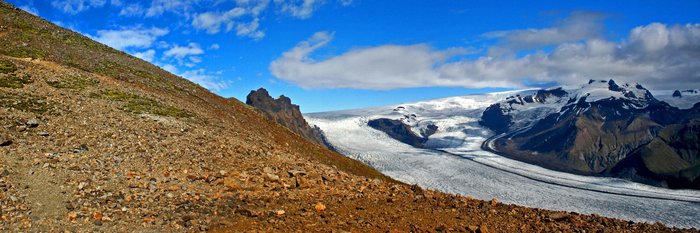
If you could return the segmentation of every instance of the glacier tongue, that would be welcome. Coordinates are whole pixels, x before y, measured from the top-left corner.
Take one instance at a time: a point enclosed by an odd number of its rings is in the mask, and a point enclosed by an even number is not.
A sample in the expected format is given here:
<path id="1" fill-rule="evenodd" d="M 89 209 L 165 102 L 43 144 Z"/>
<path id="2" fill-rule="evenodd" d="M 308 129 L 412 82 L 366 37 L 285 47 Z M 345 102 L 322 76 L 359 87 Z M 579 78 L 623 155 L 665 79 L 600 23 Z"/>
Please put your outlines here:
<path id="1" fill-rule="evenodd" d="M 553 171 L 509 159 L 481 150 L 481 144 L 494 133 L 479 125 L 478 121 L 485 108 L 508 97 L 532 95 L 537 90 L 524 90 L 447 98 L 383 107 L 310 114 L 305 115 L 310 124 L 319 126 L 323 130 L 331 144 L 342 154 L 363 161 L 397 180 L 447 192 L 463 194 L 486 200 L 496 198 L 504 202 L 532 207 L 579 212 L 637 221 L 661 222 L 671 226 L 700 228 L 700 191 L 663 189 L 613 178 L 589 177 Z M 417 131 L 429 124 L 438 125 L 438 130 L 426 143 L 427 149 L 418 149 L 394 140 L 382 132 L 367 126 L 368 120 L 380 118 L 398 119 L 412 115 L 405 123 L 413 127 Z M 581 94 L 585 91 L 595 98 L 610 98 L 600 83 L 587 88 L 565 89 L 569 94 L 565 99 Z M 517 109 L 518 117 L 537 118 L 536 107 Z M 559 101 L 545 101 L 539 105 L 555 109 L 566 103 Z M 634 93 L 635 98 L 643 92 L 636 86 L 622 84 L 621 87 L 640 90 Z M 630 98 L 622 93 L 615 98 Z"/>

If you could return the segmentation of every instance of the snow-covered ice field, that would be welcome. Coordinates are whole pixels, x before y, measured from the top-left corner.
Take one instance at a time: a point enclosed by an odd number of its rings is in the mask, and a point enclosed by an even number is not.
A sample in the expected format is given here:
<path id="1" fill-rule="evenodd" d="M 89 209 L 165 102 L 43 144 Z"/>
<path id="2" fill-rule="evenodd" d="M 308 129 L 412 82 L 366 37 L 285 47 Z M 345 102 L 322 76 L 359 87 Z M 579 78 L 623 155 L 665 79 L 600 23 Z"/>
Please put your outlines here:
<path id="1" fill-rule="evenodd" d="M 491 104 L 517 92 L 504 92 L 491 94 L 447 98 L 408 104 L 387 107 L 310 114 L 304 115 L 310 124 L 319 126 L 323 130 L 331 144 L 342 154 L 369 164 L 385 174 L 400 181 L 446 192 L 462 194 L 485 200 L 495 198 L 502 202 L 547 209 L 580 212 L 636 221 L 654 222 L 658 221 L 671 226 L 700 228 L 700 191 L 665 189 L 612 178 L 582 176 L 553 171 L 513 160 L 482 150 L 479 146 L 492 134 L 477 124 L 483 110 Z M 367 126 L 367 121 L 383 117 L 396 119 L 411 114 L 415 114 L 407 123 L 418 129 L 432 123 L 440 128 L 426 144 L 432 149 L 418 149 L 392 139 L 384 133 Z"/>

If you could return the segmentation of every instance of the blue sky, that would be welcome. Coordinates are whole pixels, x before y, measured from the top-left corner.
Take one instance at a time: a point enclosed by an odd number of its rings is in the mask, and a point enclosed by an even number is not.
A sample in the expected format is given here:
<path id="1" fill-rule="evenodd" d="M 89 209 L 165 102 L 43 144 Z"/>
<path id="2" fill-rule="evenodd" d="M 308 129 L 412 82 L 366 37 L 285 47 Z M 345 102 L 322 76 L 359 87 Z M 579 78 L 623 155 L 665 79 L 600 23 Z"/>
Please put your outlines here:
<path id="1" fill-rule="evenodd" d="M 265 87 L 272 95 L 287 95 L 306 112 L 313 112 L 394 104 L 434 98 L 538 86 L 579 84 L 591 79 L 615 79 L 624 82 L 637 82 L 654 89 L 700 88 L 700 1 L 412 1 L 324 0 L 185 0 L 179 1 L 157 0 L 130 1 L 124 0 L 9 0 L 13 4 L 57 24 L 79 32 L 108 45 L 134 55 L 197 83 L 224 97 L 234 97 L 243 101 L 250 90 Z"/>

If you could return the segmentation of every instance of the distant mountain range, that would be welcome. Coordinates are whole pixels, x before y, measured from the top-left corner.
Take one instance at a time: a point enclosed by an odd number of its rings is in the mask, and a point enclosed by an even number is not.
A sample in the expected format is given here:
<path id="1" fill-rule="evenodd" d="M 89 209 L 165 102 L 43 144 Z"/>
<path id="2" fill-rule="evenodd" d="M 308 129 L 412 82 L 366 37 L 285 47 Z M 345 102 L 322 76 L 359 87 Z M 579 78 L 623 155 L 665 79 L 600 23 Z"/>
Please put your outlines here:
<path id="1" fill-rule="evenodd" d="M 511 158 L 555 170 L 585 175 L 617 177 L 662 187 L 700 189 L 700 142 L 697 137 L 700 133 L 700 92 L 696 90 L 684 90 L 656 92 L 659 98 L 640 84 L 619 84 L 612 80 L 592 80 L 580 86 L 518 91 L 484 95 L 478 103 L 470 103 L 469 109 L 459 110 L 460 106 L 425 105 L 415 106 L 404 105 L 396 107 L 388 116 L 368 119 L 368 126 L 386 133 L 392 138 L 418 148 L 437 149 L 463 147 L 464 140 L 477 136 L 491 135 L 483 145 L 483 149 Z M 460 117 L 479 117 L 478 124 L 474 125 L 461 122 Z M 451 117 L 433 117 L 426 119 L 425 115 L 438 116 L 441 111 Z M 479 131 L 482 126 L 494 133 L 486 133 Z M 450 102 L 463 100 L 448 98 L 442 101 Z M 461 116 L 454 112 L 465 112 Z"/>
<path id="2" fill-rule="evenodd" d="M 552 169 L 587 175 L 600 175 L 618 177 L 669 188 L 700 188 L 700 142 L 697 137 L 700 133 L 700 104 L 696 104 L 690 109 L 679 109 L 655 98 L 652 93 L 640 85 L 618 84 L 611 80 L 593 80 L 577 89 L 567 90 L 557 88 L 537 91 L 535 95 L 517 96 L 489 106 L 482 116 L 481 124 L 500 134 L 490 140 L 487 148 L 506 156 Z M 528 120 L 516 117 L 523 112 L 536 112 Z M 674 98 L 683 98 L 680 91 L 675 91 Z M 696 94 L 692 91 L 684 91 L 688 94 Z"/>

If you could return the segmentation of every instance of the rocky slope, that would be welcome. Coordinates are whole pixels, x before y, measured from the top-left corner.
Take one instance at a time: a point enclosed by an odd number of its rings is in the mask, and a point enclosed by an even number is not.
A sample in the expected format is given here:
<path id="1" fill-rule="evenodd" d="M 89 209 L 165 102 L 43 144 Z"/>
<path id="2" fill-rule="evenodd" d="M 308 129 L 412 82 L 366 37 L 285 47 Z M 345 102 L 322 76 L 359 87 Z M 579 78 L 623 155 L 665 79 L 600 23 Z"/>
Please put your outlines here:
<path id="1" fill-rule="evenodd" d="M 654 98 L 652 94 L 640 85 L 616 84 L 613 80 L 605 81 L 593 81 L 574 91 L 562 93 L 556 102 L 560 103 L 566 98 L 566 103 L 560 110 L 550 113 L 543 118 L 533 117 L 528 124 L 519 125 L 511 123 L 515 118 L 508 114 L 511 108 L 503 108 L 502 103 L 492 106 L 483 115 L 482 124 L 498 132 L 507 133 L 493 141 L 494 149 L 503 154 L 552 169 L 582 174 L 615 176 L 665 187 L 699 189 L 697 167 L 700 163 L 698 155 L 698 141 L 693 141 L 692 137 L 671 138 L 662 136 L 684 129 L 693 132 L 695 121 L 699 119 L 700 104 L 688 109 L 678 109 Z M 521 101 L 514 104 L 524 105 L 533 101 Z M 494 126 L 498 121 L 502 126 Z"/>
<path id="2" fill-rule="evenodd" d="M 627 232 L 694 231 L 667 228 L 660 224 L 635 223 L 593 216 L 526 208 L 430 191 L 394 182 L 366 166 L 313 144 L 259 115 L 238 101 L 219 97 L 196 85 L 145 62 L 92 41 L 75 33 L 58 27 L 0 1 L 0 145 L 0 231 L 58 232 L 198 232 L 286 231 L 293 230 L 315 232 L 336 230 L 360 232 L 413 231 L 470 231 L 475 232 L 552 231 L 590 232 L 594 231 Z"/>
<path id="3" fill-rule="evenodd" d="M 291 103 L 291 99 L 283 95 L 274 100 L 269 94 L 268 91 L 263 88 L 259 88 L 258 90 L 254 90 L 249 93 L 246 99 L 246 104 L 254 107 L 265 117 L 281 125 L 307 139 L 308 140 L 330 149 L 333 148 L 325 142 L 322 131 L 317 127 L 311 127 L 302 116 L 299 106 Z"/>

